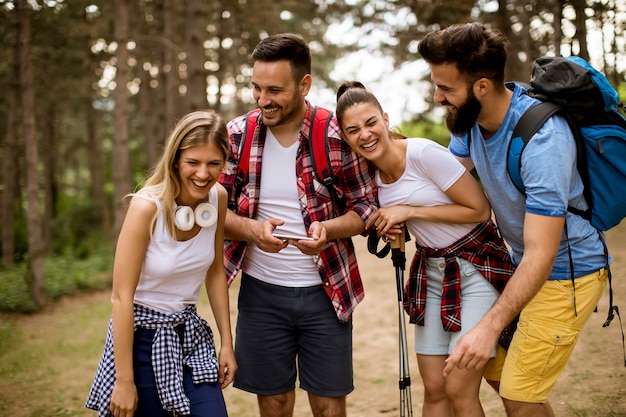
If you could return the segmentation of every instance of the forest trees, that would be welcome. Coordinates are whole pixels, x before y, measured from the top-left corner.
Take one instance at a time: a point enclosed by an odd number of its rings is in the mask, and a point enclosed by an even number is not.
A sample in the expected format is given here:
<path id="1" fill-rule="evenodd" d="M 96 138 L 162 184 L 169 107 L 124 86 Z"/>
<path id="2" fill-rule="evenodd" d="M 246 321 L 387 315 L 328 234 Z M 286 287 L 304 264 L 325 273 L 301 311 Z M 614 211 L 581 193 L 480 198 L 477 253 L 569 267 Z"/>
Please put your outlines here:
<path id="1" fill-rule="evenodd" d="M 43 268 L 44 249 L 45 245 L 42 234 L 42 215 L 40 211 L 39 196 L 40 189 L 38 168 L 39 164 L 39 154 L 35 123 L 35 110 L 32 61 L 31 56 L 31 31 L 30 18 L 31 10 L 26 0 L 18 0 L 16 5 L 18 21 L 18 30 L 17 34 L 19 48 L 18 61 L 22 116 L 23 137 L 25 150 L 26 184 L 26 204 L 28 208 L 26 215 L 28 230 L 28 249 L 29 253 L 30 281 L 33 299 L 36 305 L 45 305 L 45 280 Z"/>
<path id="2" fill-rule="evenodd" d="M 0 155 L 2 159 L 0 211 L 2 265 L 6 267 L 36 258 L 39 254 L 73 252 L 89 257 L 89 246 L 95 238 L 114 240 L 125 212 L 124 196 L 133 190 L 155 162 L 165 138 L 177 118 L 194 109 L 208 107 L 218 110 L 228 119 L 253 107 L 248 56 L 259 40 L 272 32 L 298 32 L 306 38 L 313 52 L 314 76 L 320 87 L 325 81 L 331 89 L 338 80 L 329 79 L 337 58 L 364 45 L 347 43 L 326 31 L 331 25 L 349 21 L 364 34 L 381 31 L 387 34 L 382 44 L 373 47 L 393 57 L 397 65 L 419 59 L 415 44 L 428 31 L 454 23 L 479 20 L 502 30 L 510 40 L 509 79 L 527 79 L 532 59 L 543 54 L 587 54 L 590 32 L 599 33 L 604 52 L 600 67 L 616 85 L 623 81 L 623 43 L 625 4 L 611 0 L 489 0 L 285 0 L 270 2 L 263 0 L 132 0 L 24 0 L 16 1 L 0 0 L 0 34 L 3 40 L 0 57 Z M 26 23 L 31 26 L 30 48 L 19 42 Z M 30 274 L 38 274 L 38 266 L 32 265 Z M 27 63 L 31 62 L 32 84 L 29 77 Z"/>

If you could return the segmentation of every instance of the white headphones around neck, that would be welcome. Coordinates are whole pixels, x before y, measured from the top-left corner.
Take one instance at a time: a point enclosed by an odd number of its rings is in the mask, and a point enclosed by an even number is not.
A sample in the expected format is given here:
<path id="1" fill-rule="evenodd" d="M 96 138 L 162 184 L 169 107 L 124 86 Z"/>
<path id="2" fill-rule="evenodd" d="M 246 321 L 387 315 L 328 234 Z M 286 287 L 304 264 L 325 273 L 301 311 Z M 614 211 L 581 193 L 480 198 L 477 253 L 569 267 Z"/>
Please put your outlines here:
<path id="1" fill-rule="evenodd" d="M 190 206 L 180 206 L 176 205 L 174 212 L 175 224 L 178 229 L 182 231 L 187 231 L 192 229 L 195 223 L 202 227 L 211 227 L 217 220 L 218 215 L 215 207 L 208 203 L 200 203 L 194 211 Z"/>

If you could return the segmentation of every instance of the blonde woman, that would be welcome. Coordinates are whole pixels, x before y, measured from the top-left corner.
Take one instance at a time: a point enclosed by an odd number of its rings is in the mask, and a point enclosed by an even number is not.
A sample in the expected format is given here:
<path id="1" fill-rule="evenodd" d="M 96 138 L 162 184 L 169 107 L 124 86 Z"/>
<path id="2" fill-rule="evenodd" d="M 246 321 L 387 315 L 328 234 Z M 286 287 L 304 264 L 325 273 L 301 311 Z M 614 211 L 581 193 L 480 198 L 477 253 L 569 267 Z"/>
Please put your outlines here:
<path id="1" fill-rule="evenodd" d="M 228 148 L 228 136 L 225 122 L 213 111 L 196 111 L 183 117 L 168 137 L 163 156 L 141 190 L 134 193 L 118 239 L 113 275 L 112 316 L 104 352 L 86 406 L 99 411 L 99 416 L 159 416 L 164 415 L 227 416 L 222 389 L 231 383 L 237 367 L 233 350 L 226 279 L 223 264 L 223 240 L 227 192 L 217 181 L 224 167 Z M 217 355 L 212 332 L 205 320 L 197 314 L 196 306 L 202 284 L 205 286 L 220 336 L 221 346 Z"/>

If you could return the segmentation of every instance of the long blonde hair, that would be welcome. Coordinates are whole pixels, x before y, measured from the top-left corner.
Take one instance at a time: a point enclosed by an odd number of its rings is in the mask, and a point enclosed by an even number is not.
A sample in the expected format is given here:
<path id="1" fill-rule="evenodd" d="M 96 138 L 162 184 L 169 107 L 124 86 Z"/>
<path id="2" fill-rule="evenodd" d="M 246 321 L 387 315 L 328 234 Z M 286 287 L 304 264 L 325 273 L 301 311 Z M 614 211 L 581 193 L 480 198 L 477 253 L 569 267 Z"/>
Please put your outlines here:
<path id="1" fill-rule="evenodd" d="M 181 180 L 176 165 L 182 151 L 192 147 L 213 143 L 222 153 L 225 161 L 229 151 L 229 142 L 226 124 L 219 114 L 212 110 L 201 110 L 192 112 L 182 117 L 168 136 L 162 157 L 156 165 L 151 175 L 147 178 L 141 191 L 161 201 L 160 210 L 164 211 L 165 222 L 172 236 L 175 237 L 175 226 L 174 217 L 175 199 L 179 196 L 181 189 Z M 130 195 L 138 195 L 137 192 Z M 153 227 L 156 217 L 153 220 Z"/>

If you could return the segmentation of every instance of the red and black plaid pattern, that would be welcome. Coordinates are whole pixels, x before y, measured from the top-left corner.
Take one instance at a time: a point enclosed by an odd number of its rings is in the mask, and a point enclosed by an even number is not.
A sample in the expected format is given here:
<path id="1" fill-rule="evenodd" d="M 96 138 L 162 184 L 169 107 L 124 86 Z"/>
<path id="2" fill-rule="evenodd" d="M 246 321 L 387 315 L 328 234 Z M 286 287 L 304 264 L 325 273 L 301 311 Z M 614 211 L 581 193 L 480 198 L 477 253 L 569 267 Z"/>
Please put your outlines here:
<path id="1" fill-rule="evenodd" d="M 302 180 L 297 182 L 299 199 L 301 203 L 303 220 L 306 230 L 313 221 L 323 221 L 336 217 L 349 211 L 354 211 L 365 223 L 377 210 L 377 194 L 375 184 L 375 167 L 352 151 L 349 145 L 340 138 L 339 128 L 334 117 L 328 127 L 328 141 L 329 157 L 333 174 L 338 179 L 334 185 L 337 196 L 344 203 L 345 211 L 339 214 L 326 187 L 317 180 L 312 160 L 313 155 L 307 143 L 309 139 L 313 107 L 307 100 L 307 109 L 299 139 L 301 144 L 296 157 L 296 176 Z M 340 321 L 347 322 L 356 306 L 364 298 L 364 291 L 357 263 L 353 244 L 350 238 L 331 240 L 320 254 L 314 258 L 324 286 Z M 234 186 L 241 145 L 241 136 L 245 128 L 245 117 L 241 116 L 230 121 L 228 125 L 230 137 L 230 153 L 228 157 L 228 169 L 223 172 L 219 181 L 229 192 L 228 207 L 240 216 L 252 218 L 256 217 L 259 199 L 263 148 L 265 143 L 260 134 L 261 124 L 258 124 L 253 137 L 249 163 L 248 183 L 243 186 L 240 195 L 235 195 Z M 224 261 L 229 284 L 233 281 L 241 268 L 247 247 L 247 242 L 225 240 L 224 251 Z"/>
<path id="2" fill-rule="evenodd" d="M 465 236 L 446 248 L 438 249 L 417 246 L 417 251 L 414 257 L 407 282 L 404 300 L 404 307 L 410 318 L 411 323 L 423 325 L 426 300 L 427 277 L 426 272 L 426 259 L 436 257 L 445 259 L 441 313 L 442 324 L 444 329 L 452 332 L 461 330 L 461 277 L 456 257 L 465 259 L 472 263 L 481 274 L 501 293 L 514 272 L 514 268 L 508 251 L 494 223 L 490 221 L 480 224 Z M 501 337 L 501 345 L 508 347 L 513 329 L 509 326 Z"/>

